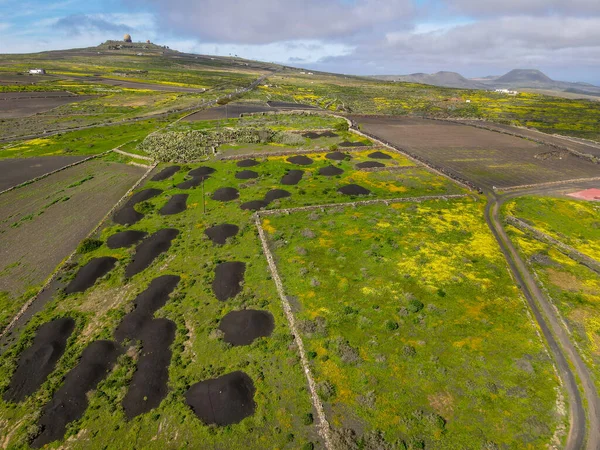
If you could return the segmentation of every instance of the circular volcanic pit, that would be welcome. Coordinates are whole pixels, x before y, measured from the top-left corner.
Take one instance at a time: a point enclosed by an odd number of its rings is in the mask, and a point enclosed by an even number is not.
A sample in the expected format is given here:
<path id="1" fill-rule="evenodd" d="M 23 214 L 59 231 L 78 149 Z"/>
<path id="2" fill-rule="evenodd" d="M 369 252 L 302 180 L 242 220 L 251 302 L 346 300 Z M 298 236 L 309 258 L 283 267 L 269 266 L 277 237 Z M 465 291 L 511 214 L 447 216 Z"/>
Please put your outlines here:
<path id="1" fill-rule="evenodd" d="M 169 200 L 158 212 L 162 215 L 172 215 L 180 213 L 187 209 L 187 203 L 188 194 L 174 194 Z"/>
<path id="2" fill-rule="evenodd" d="M 194 177 L 188 180 L 183 181 L 183 182 L 175 186 L 179 189 L 188 189 L 196 187 L 200 185 L 204 179 L 209 178 L 209 176 L 203 177 L 198 176 L 200 177 Z"/>
<path id="3" fill-rule="evenodd" d="M 349 184 L 338 189 L 338 193 L 339 192 L 345 195 L 357 196 L 362 195 L 369 195 L 370 191 L 367 189 L 361 186 L 354 184 Z"/>
<path id="4" fill-rule="evenodd" d="M 267 193 L 264 198 L 265 202 L 269 203 L 275 200 L 286 198 L 291 196 L 291 193 L 285 190 L 281 189 L 274 189 L 267 192 Z"/>
<path id="5" fill-rule="evenodd" d="M 259 174 L 257 172 L 249 170 L 245 170 L 243 171 L 237 172 L 235 176 L 238 179 L 246 180 L 249 179 L 253 179 L 258 178 Z"/>
<path id="6" fill-rule="evenodd" d="M 107 240 L 107 245 L 110 249 L 125 248 L 129 247 L 138 242 L 142 239 L 147 236 L 147 232 L 134 230 L 127 230 L 111 235 Z"/>
<path id="7" fill-rule="evenodd" d="M 255 388 L 251 378 L 243 372 L 238 371 L 216 378 L 203 381 L 192 385 L 185 395 L 186 401 L 198 418 L 207 425 L 213 424 L 224 426 L 238 423 L 245 418 L 253 415 L 256 407 L 254 400 Z"/>
<path id="8" fill-rule="evenodd" d="M 91 260 L 84 266 L 80 268 L 74 279 L 69 283 L 65 289 L 65 293 L 69 294 L 77 292 L 83 292 L 94 285 L 97 280 L 108 273 L 108 272 L 114 268 L 117 259 L 112 257 L 99 257 Z"/>
<path id="9" fill-rule="evenodd" d="M 163 192 L 161 189 L 146 189 L 131 196 L 131 197 L 119 211 L 114 215 L 113 220 L 116 223 L 123 225 L 131 225 L 136 223 L 144 217 L 144 215 L 136 211 L 133 207 L 138 203 L 149 200 Z"/>
<path id="10" fill-rule="evenodd" d="M 175 337 L 176 325 L 171 320 L 160 318 L 150 321 L 143 329 L 139 337 L 142 343 L 141 354 L 137 362 L 137 366 L 130 383 L 129 388 L 122 402 L 126 417 L 130 419 L 145 413 L 157 407 L 166 396 L 168 392 L 168 369 L 171 359 L 171 352 L 170 347 Z"/>
<path id="11" fill-rule="evenodd" d="M 326 154 L 325 157 L 328 159 L 336 161 L 342 161 L 347 159 L 351 159 L 351 155 L 341 152 L 337 151 Z"/>
<path id="12" fill-rule="evenodd" d="M 347 148 L 352 147 L 361 147 L 366 145 L 360 142 L 353 142 L 345 141 L 338 144 L 339 147 L 343 147 Z"/>
<path id="13" fill-rule="evenodd" d="M 328 176 L 335 176 L 344 173 L 343 169 L 332 166 L 328 166 L 320 169 L 319 169 L 318 173 L 319 175 Z"/>
<path id="14" fill-rule="evenodd" d="M 267 206 L 268 204 L 269 203 L 263 200 L 254 200 L 242 204 L 240 207 L 243 211 L 244 210 L 256 211 Z"/>
<path id="15" fill-rule="evenodd" d="M 294 156 L 287 158 L 287 161 L 294 164 L 299 165 L 310 165 L 314 162 L 313 161 L 312 159 L 306 156 L 302 155 L 297 155 L 299 156 Z"/>
<path id="16" fill-rule="evenodd" d="M 170 295 L 179 283 L 181 277 L 173 275 L 165 275 L 153 279 L 147 289 L 138 295 L 134 301 L 134 309 L 124 317 L 114 332 L 115 339 L 120 343 L 127 339 L 138 339 L 146 324 L 153 320 L 154 313 L 164 306 L 168 300 Z"/>
<path id="17" fill-rule="evenodd" d="M 237 162 L 237 167 L 239 167 L 243 168 L 252 167 L 256 166 L 260 164 L 259 162 L 253 159 L 246 159 Z"/>
<path id="18" fill-rule="evenodd" d="M 332 138 L 340 136 L 334 132 L 328 130 L 328 131 L 321 132 L 319 135 L 321 137 Z"/>
<path id="19" fill-rule="evenodd" d="M 303 171 L 301 170 L 291 170 L 285 174 L 282 178 L 280 182 L 281 184 L 286 185 L 297 185 L 300 181 L 301 180 L 303 175 Z"/>
<path id="20" fill-rule="evenodd" d="M 223 187 L 225 188 L 220 188 L 215 191 L 212 196 L 213 200 L 225 202 L 234 200 L 239 198 L 239 192 L 237 189 L 229 187 Z"/>
<path id="21" fill-rule="evenodd" d="M 173 165 L 175 166 L 170 166 L 165 168 L 160 172 L 152 177 L 151 181 L 162 181 L 167 179 L 171 177 L 180 170 L 181 167 L 177 165 Z"/>
<path id="22" fill-rule="evenodd" d="M 171 242 L 180 232 L 176 229 L 162 229 L 153 234 L 136 247 L 136 251 L 125 271 L 125 276 L 128 278 L 140 272 L 148 267 L 156 257 L 170 248 Z"/>
<path id="23" fill-rule="evenodd" d="M 219 328 L 224 334 L 224 341 L 235 346 L 249 345 L 257 338 L 270 336 L 274 328 L 274 320 L 272 314 L 266 311 L 254 310 L 244 310 L 240 311 L 233 311 L 224 316 L 221 320 Z"/>
<path id="24" fill-rule="evenodd" d="M 244 280 L 245 268 L 245 263 L 241 262 L 225 262 L 216 266 L 215 271 L 215 276 L 212 285 L 213 292 L 218 300 L 225 301 L 236 296 L 241 291 L 242 287 L 241 285 Z"/>
<path id="25" fill-rule="evenodd" d="M 188 172 L 188 175 L 192 177 L 198 177 L 205 178 L 216 171 L 216 170 L 210 167 L 201 166 Z"/>
<path id="26" fill-rule="evenodd" d="M 375 161 L 365 161 L 367 162 L 358 163 L 356 166 L 357 169 L 361 169 L 378 168 L 386 167 L 385 164 Z"/>
<path id="27" fill-rule="evenodd" d="M 206 229 L 205 233 L 214 244 L 225 245 L 227 239 L 236 235 L 239 231 L 239 227 L 235 225 L 229 224 L 222 224 Z"/>
<path id="28" fill-rule="evenodd" d="M 43 409 L 38 424 L 41 431 L 31 443 L 32 447 L 39 448 L 51 442 L 63 438 L 68 424 L 81 418 L 87 408 L 88 402 L 87 394 L 96 388 L 98 383 L 111 371 L 122 350 L 117 344 L 111 341 L 94 341 L 85 348 L 77 365 L 67 374 L 61 387 L 54 395 L 52 399 Z"/>
<path id="29" fill-rule="evenodd" d="M 314 132 L 305 132 L 307 133 L 303 133 L 302 136 L 303 137 L 311 139 L 316 139 L 321 137 L 321 134 Z"/>
<path id="30" fill-rule="evenodd" d="M 369 158 L 378 159 L 384 159 L 388 160 L 393 158 L 389 155 L 385 153 L 378 151 L 375 152 L 368 155 Z"/>
<path id="31" fill-rule="evenodd" d="M 74 329 L 75 323 L 73 319 L 67 317 L 53 320 L 42 325 L 37 330 L 32 345 L 22 352 L 17 363 L 17 368 L 13 375 L 9 386 L 3 395 L 6 401 L 20 402 L 30 395 L 37 391 L 54 369 L 57 361 L 65 351 L 67 341 Z"/>

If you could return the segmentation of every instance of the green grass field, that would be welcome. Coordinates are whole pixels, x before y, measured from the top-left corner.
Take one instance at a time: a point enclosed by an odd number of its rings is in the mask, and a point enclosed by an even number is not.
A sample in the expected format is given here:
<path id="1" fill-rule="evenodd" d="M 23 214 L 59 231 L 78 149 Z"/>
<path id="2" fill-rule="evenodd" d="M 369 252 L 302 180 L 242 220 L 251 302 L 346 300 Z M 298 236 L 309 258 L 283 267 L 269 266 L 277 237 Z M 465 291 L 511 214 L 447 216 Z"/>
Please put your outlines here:
<path id="1" fill-rule="evenodd" d="M 545 448 L 565 419 L 556 404 L 559 383 L 545 349 L 520 294 L 509 275 L 505 262 L 483 219 L 483 204 L 466 199 L 340 209 L 264 217 L 262 225 L 268 231 L 285 287 L 305 339 L 305 344 L 329 421 L 337 429 L 336 439 L 356 433 L 356 439 L 378 436 L 394 448 L 508 448 Z"/>

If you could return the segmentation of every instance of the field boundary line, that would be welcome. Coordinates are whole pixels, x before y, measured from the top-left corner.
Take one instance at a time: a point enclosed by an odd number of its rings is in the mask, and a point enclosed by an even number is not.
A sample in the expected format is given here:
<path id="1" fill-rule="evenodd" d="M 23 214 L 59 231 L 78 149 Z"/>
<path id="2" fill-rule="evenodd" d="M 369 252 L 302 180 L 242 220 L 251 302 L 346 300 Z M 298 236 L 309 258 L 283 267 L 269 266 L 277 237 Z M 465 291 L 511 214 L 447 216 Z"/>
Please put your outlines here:
<path id="1" fill-rule="evenodd" d="M 15 324 L 21 317 L 31 306 L 44 290 L 53 282 L 64 267 L 71 262 L 77 253 L 77 247 L 68 257 L 61 262 L 34 296 L 31 297 L 22 307 L 17 314 L 13 317 L 9 323 L 0 333 L 0 341 L 9 332 L 10 332 Z M 98 232 L 99 229 L 103 226 L 106 221 L 131 193 L 134 190 L 144 181 L 156 166 L 158 164 L 153 164 L 137 181 L 117 202 L 92 230 L 88 233 L 84 239 L 89 238 Z"/>
<path id="2" fill-rule="evenodd" d="M 132 158 L 139 159 L 149 161 L 154 161 L 153 158 L 148 157 L 148 156 L 132 154 L 122 150 L 118 147 L 112 150 L 115 152 Z"/>
<path id="3" fill-rule="evenodd" d="M 600 262 L 586 255 L 572 247 L 560 241 L 528 224 L 519 218 L 512 216 L 507 216 L 505 221 L 523 231 L 531 233 L 536 240 L 546 243 L 558 249 L 562 253 L 571 259 L 587 267 L 600 275 Z"/>
<path id="4" fill-rule="evenodd" d="M 581 182 L 596 181 L 600 181 L 600 177 L 592 177 L 590 178 L 583 178 L 566 180 L 549 182 L 534 184 L 513 186 L 509 187 L 501 188 L 495 188 L 494 191 L 508 192 L 521 189 L 534 188 L 539 187 L 559 185 Z"/>
<path id="5" fill-rule="evenodd" d="M 109 154 L 113 150 L 109 150 L 102 153 L 96 154 L 65 166 L 32 179 L 24 182 L 12 187 L 6 189 L 0 192 L 0 195 L 4 194 L 11 191 L 28 185 L 41 180 L 47 177 L 67 169 L 84 163 L 93 159 Z"/>
<path id="6" fill-rule="evenodd" d="M 241 154 L 223 156 L 218 160 L 237 160 L 252 157 L 256 157 L 283 156 L 287 155 L 310 154 L 330 153 L 334 151 L 323 148 L 318 148 L 316 149 L 283 150 L 274 152 L 256 152 Z M 336 151 L 344 153 L 350 153 L 364 151 L 375 150 L 381 148 L 381 146 L 363 146 L 359 147 L 338 148 Z"/>
<path id="7" fill-rule="evenodd" d="M 333 449 L 330 432 L 330 428 L 324 410 L 322 403 L 318 396 L 316 385 L 312 374 L 301 336 L 296 326 L 295 318 L 293 314 L 291 306 L 286 296 L 282 281 L 279 275 L 276 264 L 271 253 L 266 236 L 261 224 L 260 216 L 255 214 L 254 219 L 262 245 L 264 254 L 267 260 L 271 274 L 276 286 L 288 323 L 290 329 L 294 337 L 300 356 L 302 366 L 308 383 L 313 405 L 317 413 L 319 420 L 318 430 L 325 442 L 325 446 L 328 450 Z"/>
<path id="8" fill-rule="evenodd" d="M 287 214 L 304 211 L 309 211 L 323 209 L 329 209 L 338 207 L 342 208 L 349 207 L 364 206 L 376 204 L 384 204 L 388 205 L 392 203 L 416 202 L 420 202 L 432 200 L 446 200 L 469 197 L 469 194 L 451 194 L 447 195 L 442 195 L 426 196 L 412 197 L 368 200 L 352 202 L 332 203 L 328 204 L 312 205 L 292 208 L 267 210 L 263 211 L 259 211 L 255 214 L 260 217 Z"/>

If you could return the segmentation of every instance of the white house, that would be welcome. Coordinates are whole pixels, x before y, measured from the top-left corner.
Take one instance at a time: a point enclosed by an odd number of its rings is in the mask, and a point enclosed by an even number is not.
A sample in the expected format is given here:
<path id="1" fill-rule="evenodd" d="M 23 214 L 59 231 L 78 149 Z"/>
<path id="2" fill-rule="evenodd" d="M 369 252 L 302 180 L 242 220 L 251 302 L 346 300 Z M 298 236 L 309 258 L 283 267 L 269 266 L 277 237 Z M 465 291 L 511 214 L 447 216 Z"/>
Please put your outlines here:
<path id="1" fill-rule="evenodd" d="M 42 74 L 40 75 L 46 74 L 46 73 L 45 69 L 35 68 L 37 69 L 29 69 L 28 72 L 30 74 Z"/>

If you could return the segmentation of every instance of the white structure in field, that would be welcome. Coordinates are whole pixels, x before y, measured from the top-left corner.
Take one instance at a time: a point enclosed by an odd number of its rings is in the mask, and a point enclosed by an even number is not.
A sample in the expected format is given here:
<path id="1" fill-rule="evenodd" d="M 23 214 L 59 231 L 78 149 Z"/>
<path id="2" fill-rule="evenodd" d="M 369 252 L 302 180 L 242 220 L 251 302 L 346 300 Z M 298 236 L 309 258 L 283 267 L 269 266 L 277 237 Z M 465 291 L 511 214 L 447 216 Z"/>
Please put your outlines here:
<path id="1" fill-rule="evenodd" d="M 29 69 L 28 72 L 30 74 L 42 74 L 40 75 L 46 74 L 46 73 L 45 69 L 35 68 L 37 69 Z"/>
<path id="2" fill-rule="evenodd" d="M 511 95 L 517 95 L 518 93 L 518 91 L 513 91 L 506 89 L 495 89 L 495 92 L 500 93 Z"/>

